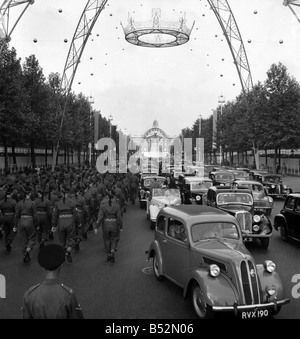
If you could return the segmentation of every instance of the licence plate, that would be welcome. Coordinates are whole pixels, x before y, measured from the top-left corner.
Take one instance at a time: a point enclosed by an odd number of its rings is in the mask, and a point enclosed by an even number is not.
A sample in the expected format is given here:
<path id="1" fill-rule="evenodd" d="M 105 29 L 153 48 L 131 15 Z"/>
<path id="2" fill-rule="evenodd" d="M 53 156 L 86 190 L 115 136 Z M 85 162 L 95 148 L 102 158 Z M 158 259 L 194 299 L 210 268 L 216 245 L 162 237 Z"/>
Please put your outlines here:
<path id="1" fill-rule="evenodd" d="M 254 309 L 256 310 L 242 311 L 240 314 L 241 319 L 253 319 L 264 318 L 269 316 L 269 313 L 268 309 Z"/>

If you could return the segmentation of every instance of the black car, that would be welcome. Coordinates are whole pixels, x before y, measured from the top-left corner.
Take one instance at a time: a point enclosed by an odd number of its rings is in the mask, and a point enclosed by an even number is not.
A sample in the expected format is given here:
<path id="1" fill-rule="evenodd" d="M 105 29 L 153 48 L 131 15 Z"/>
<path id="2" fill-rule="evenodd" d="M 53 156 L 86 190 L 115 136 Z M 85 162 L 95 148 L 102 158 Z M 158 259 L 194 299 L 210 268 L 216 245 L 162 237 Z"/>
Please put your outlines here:
<path id="1" fill-rule="evenodd" d="M 210 172 L 209 177 L 212 181 L 214 186 L 223 185 L 232 185 L 235 179 L 235 178 L 234 174 L 226 170 L 220 171 L 219 170 L 217 171 Z"/>
<path id="2" fill-rule="evenodd" d="M 289 194 L 285 201 L 284 205 L 279 214 L 276 215 L 274 219 L 274 226 L 275 230 L 279 231 L 282 239 L 286 241 L 290 238 L 300 241 L 300 192 L 294 193 Z"/>
<path id="3" fill-rule="evenodd" d="M 183 204 L 189 204 L 206 205 L 206 196 L 208 188 L 212 186 L 212 179 L 205 177 L 193 176 L 189 176 L 184 178 L 184 182 L 181 189 L 182 200 Z"/>
<path id="4" fill-rule="evenodd" d="M 272 235 L 272 224 L 268 217 L 266 217 L 264 213 L 259 211 L 254 212 L 254 201 L 252 191 L 251 189 L 243 187 L 221 186 L 213 186 L 208 189 L 207 196 L 207 205 L 218 208 L 226 212 L 235 216 L 239 220 L 244 241 L 250 242 L 259 239 L 262 248 L 267 249 L 269 245 L 269 240 Z"/>
<path id="5" fill-rule="evenodd" d="M 259 173 L 254 176 L 254 180 L 260 181 L 263 185 L 265 188 L 268 195 L 274 198 L 283 198 L 285 199 L 291 192 L 292 194 L 292 189 L 288 186 L 284 184 L 283 183 L 283 179 L 281 174 L 263 173 Z"/>

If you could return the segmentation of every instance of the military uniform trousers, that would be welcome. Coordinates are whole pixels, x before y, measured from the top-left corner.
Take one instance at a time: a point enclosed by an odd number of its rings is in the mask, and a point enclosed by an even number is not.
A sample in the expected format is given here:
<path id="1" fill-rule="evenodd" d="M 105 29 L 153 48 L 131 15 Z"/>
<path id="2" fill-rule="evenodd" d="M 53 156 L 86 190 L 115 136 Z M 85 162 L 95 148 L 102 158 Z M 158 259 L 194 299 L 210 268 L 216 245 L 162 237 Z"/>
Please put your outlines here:
<path id="1" fill-rule="evenodd" d="M 76 236 L 76 232 L 75 221 L 74 215 L 70 214 L 68 215 L 59 215 L 58 222 L 58 235 L 61 245 L 69 251 L 73 248 L 74 248 Z"/>
<path id="2" fill-rule="evenodd" d="M 25 252 L 27 248 L 33 249 L 34 245 L 36 244 L 37 238 L 36 229 L 35 229 L 33 217 L 28 215 L 22 215 L 20 218 L 18 225 L 18 228 L 24 242 L 24 252 Z"/>
<path id="3" fill-rule="evenodd" d="M 38 225 L 37 229 L 38 241 L 41 242 L 41 240 L 45 240 L 46 242 L 49 238 L 50 228 L 50 221 L 48 217 L 46 212 L 37 212 Z"/>
<path id="4" fill-rule="evenodd" d="M 80 241 L 83 239 L 83 232 L 86 231 L 85 227 L 85 223 L 84 212 L 85 211 L 77 209 L 78 215 L 78 222 L 76 224 L 76 239 Z"/>
<path id="5" fill-rule="evenodd" d="M 13 241 L 16 235 L 16 232 L 13 232 L 14 224 L 14 213 L 5 213 L 2 219 L 5 243 L 6 244 L 11 244 Z"/>
<path id="6" fill-rule="evenodd" d="M 103 237 L 105 248 L 106 253 L 110 254 L 111 250 L 115 250 L 117 243 L 119 240 L 120 233 L 120 229 L 117 223 L 117 219 L 104 219 L 103 228 Z"/>

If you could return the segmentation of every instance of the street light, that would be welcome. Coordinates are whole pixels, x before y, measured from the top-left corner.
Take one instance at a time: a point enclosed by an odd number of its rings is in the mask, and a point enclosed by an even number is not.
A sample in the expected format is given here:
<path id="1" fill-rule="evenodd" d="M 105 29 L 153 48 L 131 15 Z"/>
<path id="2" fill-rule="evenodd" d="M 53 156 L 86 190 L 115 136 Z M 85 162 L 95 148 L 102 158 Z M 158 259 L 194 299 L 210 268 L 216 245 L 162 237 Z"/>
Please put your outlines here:
<path id="1" fill-rule="evenodd" d="M 221 110 L 221 117 L 222 115 L 222 109 L 223 105 L 225 102 L 225 97 L 221 94 L 218 98 L 218 103 L 220 104 Z M 219 153 L 220 151 L 220 166 L 222 162 L 222 156 L 221 158 L 222 151 L 222 147 L 220 143 Z"/>
<path id="2" fill-rule="evenodd" d="M 90 131 L 91 131 L 92 121 L 92 104 L 94 104 L 94 99 L 91 95 L 88 99 L 88 101 L 90 105 Z M 89 163 L 91 167 L 92 151 L 92 142 L 93 144 L 92 132 L 91 134 L 91 141 L 89 143 Z"/>

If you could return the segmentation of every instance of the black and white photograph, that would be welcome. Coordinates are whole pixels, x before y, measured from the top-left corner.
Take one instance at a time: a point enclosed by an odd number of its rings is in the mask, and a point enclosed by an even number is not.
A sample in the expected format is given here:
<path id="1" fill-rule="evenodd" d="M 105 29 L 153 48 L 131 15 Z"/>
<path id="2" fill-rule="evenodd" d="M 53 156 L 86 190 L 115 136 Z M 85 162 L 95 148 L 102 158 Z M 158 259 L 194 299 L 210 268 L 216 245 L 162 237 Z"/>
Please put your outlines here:
<path id="1" fill-rule="evenodd" d="M 0 319 L 101 319 L 99 333 L 111 335 L 127 334 L 131 336 L 159 334 L 201 335 L 201 320 L 254 320 L 300 319 L 300 56 L 300 0 L 0 0 Z"/>

